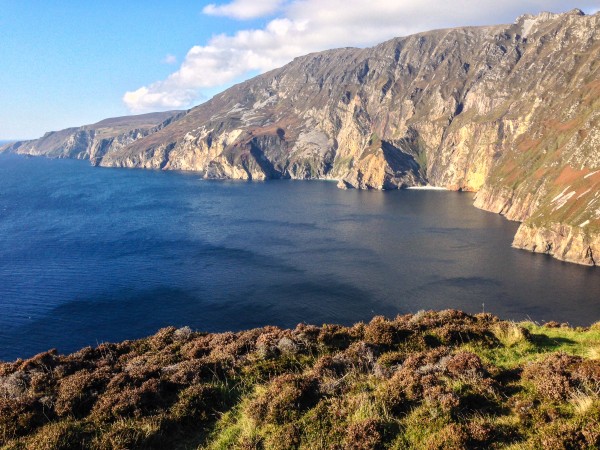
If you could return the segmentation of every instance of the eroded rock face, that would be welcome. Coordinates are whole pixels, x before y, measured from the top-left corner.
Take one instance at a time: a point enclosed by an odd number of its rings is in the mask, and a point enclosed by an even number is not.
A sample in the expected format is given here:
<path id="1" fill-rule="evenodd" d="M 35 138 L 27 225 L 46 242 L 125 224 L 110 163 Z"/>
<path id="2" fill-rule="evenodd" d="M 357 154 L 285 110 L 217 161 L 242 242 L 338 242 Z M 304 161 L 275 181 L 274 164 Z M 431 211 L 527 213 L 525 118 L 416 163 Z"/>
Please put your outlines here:
<path id="1" fill-rule="evenodd" d="M 95 165 L 107 154 L 123 148 L 137 140 L 159 130 L 180 116 L 184 112 L 178 111 L 154 113 L 106 119 L 94 124 L 47 133 L 39 139 L 13 143 L 0 147 L 0 151 L 4 151 L 35 156 L 44 156 L 55 158 L 89 159 Z"/>
<path id="2" fill-rule="evenodd" d="M 570 13 L 523 16 L 510 25 L 439 30 L 391 40 L 369 49 L 339 49 L 304 56 L 281 68 L 235 86 L 162 125 L 137 134 L 135 130 L 97 148 L 98 137 L 81 132 L 72 133 L 61 149 L 65 156 L 89 158 L 101 166 L 188 170 L 199 171 L 206 178 L 262 179 L 279 178 L 325 178 L 341 180 L 339 186 L 366 189 L 391 189 L 428 184 L 459 190 L 478 191 L 475 206 L 506 215 L 536 230 L 553 230 L 556 224 L 568 226 L 591 243 L 593 253 L 600 254 L 596 238 L 600 232 L 600 15 L 586 16 L 576 9 Z M 566 252 L 554 253 L 554 257 L 566 258 Z M 37 144 L 25 151 L 38 152 Z"/>
<path id="3" fill-rule="evenodd" d="M 544 253 L 565 261 L 592 266 L 600 265 L 600 236 L 586 233 L 581 228 L 558 224 L 541 228 L 525 224 L 521 224 L 513 241 L 513 247 L 532 251 L 538 253 Z"/>

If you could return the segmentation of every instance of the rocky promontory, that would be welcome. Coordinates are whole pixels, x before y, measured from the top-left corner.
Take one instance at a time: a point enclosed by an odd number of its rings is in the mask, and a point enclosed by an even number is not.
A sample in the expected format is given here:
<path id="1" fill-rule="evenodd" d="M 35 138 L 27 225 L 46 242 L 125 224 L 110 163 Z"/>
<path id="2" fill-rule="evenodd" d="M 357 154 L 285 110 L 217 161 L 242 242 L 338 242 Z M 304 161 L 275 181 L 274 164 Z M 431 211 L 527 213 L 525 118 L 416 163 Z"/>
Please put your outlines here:
<path id="1" fill-rule="evenodd" d="M 42 140 L 11 146 L 7 149 L 23 153 L 90 158 L 95 165 L 197 171 L 206 178 L 259 180 L 279 178 L 340 180 L 340 186 L 367 189 L 393 189 L 426 184 L 456 190 L 477 191 L 476 206 L 524 223 L 513 245 L 582 264 L 595 265 L 599 254 L 600 212 L 600 13 L 588 16 L 577 10 L 562 14 L 521 15 L 513 24 L 438 30 L 394 39 L 367 49 L 343 48 L 303 56 L 284 66 L 230 88 L 205 103 L 141 133 L 129 132 L 98 151 L 89 136 L 73 135 L 52 151 L 41 150 Z"/>

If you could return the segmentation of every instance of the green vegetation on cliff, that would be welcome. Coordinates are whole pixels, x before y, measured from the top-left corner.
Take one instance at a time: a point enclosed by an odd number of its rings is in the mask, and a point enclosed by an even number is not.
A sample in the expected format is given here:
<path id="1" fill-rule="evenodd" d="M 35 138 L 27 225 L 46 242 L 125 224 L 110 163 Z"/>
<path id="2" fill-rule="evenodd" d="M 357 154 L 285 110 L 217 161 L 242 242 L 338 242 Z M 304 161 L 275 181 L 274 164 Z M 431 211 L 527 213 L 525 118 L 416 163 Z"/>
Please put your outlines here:
<path id="1" fill-rule="evenodd" d="M 488 314 L 472 316 L 454 310 L 438 312 L 422 312 L 389 320 L 380 317 L 351 327 L 298 325 L 293 331 L 270 327 L 235 333 L 209 334 L 169 327 L 146 339 L 102 345 L 62 357 L 52 350 L 25 361 L 0 364 L 0 447 L 14 449 L 127 449 L 131 448 L 282 449 L 343 449 L 474 448 L 547 449 L 598 448 L 600 444 L 600 326 L 574 329 L 562 325 L 503 322 Z"/>

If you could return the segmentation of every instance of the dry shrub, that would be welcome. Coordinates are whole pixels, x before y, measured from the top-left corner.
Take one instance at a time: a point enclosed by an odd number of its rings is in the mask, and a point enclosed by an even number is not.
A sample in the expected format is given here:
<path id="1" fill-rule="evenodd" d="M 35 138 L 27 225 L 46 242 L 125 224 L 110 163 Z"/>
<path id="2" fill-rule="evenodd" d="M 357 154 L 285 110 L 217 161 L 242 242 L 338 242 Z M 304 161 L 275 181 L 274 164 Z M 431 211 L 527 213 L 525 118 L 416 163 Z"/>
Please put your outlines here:
<path id="1" fill-rule="evenodd" d="M 364 342 L 354 342 L 343 352 L 343 356 L 352 366 L 353 371 L 361 373 L 372 373 L 376 359 L 372 347 Z"/>
<path id="2" fill-rule="evenodd" d="M 84 428 L 82 424 L 74 421 L 62 421 L 60 422 L 50 423 L 39 429 L 35 435 L 27 441 L 25 449 L 29 450 L 84 450 L 90 448 L 91 434 Z"/>
<path id="3" fill-rule="evenodd" d="M 312 370 L 313 375 L 318 378 L 332 378 L 336 379 L 345 375 L 352 367 L 352 362 L 343 354 L 339 353 L 333 356 L 329 355 L 325 355 L 319 358 L 315 363 Z"/>
<path id="4" fill-rule="evenodd" d="M 428 450 L 454 450 L 469 449 L 469 435 L 462 425 L 452 423 L 452 424 L 447 425 L 437 432 L 432 434 L 425 442 L 424 448 Z"/>
<path id="5" fill-rule="evenodd" d="M 17 399 L 25 395 L 28 389 L 30 378 L 28 374 L 20 370 L 10 374 L 0 377 L 0 398 Z"/>
<path id="6" fill-rule="evenodd" d="M 588 444 L 589 448 L 597 449 L 600 448 L 600 417 L 598 417 L 594 420 L 590 420 L 581 427 L 581 433 L 586 443 Z"/>
<path id="7" fill-rule="evenodd" d="M 36 399 L 29 397 L 25 397 L 17 400 L 0 398 L 0 446 L 6 443 L 11 439 L 31 433 L 49 420 L 44 413 L 44 407 Z"/>
<path id="8" fill-rule="evenodd" d="M 287 450 L 296 449 L 300 446 L 301 440 L 301 429 L 295 424 L 283 424 L 276 428 L 274 432 L 267 437 L 264 443 L 264 447 L 270 450 Z"/>
<path id="9" fill-rule="evenodd" d="M 294 330 L 292 330 L 292 336 L 295 341 L 302 343 L 305 348 L 313 348 L 316 346 L 318 337 L 320 333 L 320 328 L 313 325 L 302 324 L 298 324 Z"/>
<path id="10" fill-rule="evenodd" d="M 596 360 L 582 360 L 573 371 L 572 376 L 573 380 L 577 383 L 580 388 L 593 393 L 600 394 L 600 361 Z"/>
<path id="11" fill-rule="evenodd" d="M 34 369 L 28 373 L 30 378 L 29 383 L 29 393 L 34 396 L 48 392 L 52 389 L 56 381 L 55 377 L 53 373 L 45 370 Z"/>
<path id="12" fill-rule="evenodd" d="M 221 401 L 221 393 L 218 389 L 211 385 L 195 385 L 179 392 L 178 400 L 171 408 L 171 415 L 179 422 L 185 421 L 190 422 L 205 421 L 213 417 L 219 409 Z"/>
<path id="13" fill-rule="evenodd" d="M 399 328 L 398 325 L 393 322 L 388 321 L 382 316 L 375 316 L 368 325 L 367 324 L 364 330 L 364 341 L 369 344 L 386 347 L 390 347 L 402 341 L 412 334 L 411 330 Z"/>
<path id="14" fill-rule="evenodd" d="M 427 396 L 432 399 L 440 393 L 434 389 L 441 384 L 439 377 L 441 375 L 443 368 L 439 360 L 447 356 L 447 349 L 442 348 L 418 353 L 409 355 L 404 362 L 388 381 L 383 383 L 377 391 L 377 396 L 388 409 L 396 414 L 406 410 L 411 403 L 421 401 Z"/>
<path id="15" fill-rule="evenodd" d="M 142 383 L 140 387 L 128 388 L 121 390 L 107 390 L 97 401 L 92 411 L 92 416 L 99 420 L 104 421 L 121 418 L 146 416 L 165 408 L 169 406 L 175 399 L 175 393 L 169 389 L 169 385 L 156 379 L 151 379 Z"/>
<path id="16" fill-rule="evenodd" d="M 318 382 L 316 378 L 290 374 L 286 374 L 277 377 L 268 384 L 264 392 L 255 399 L 254 401 L 250 402 L 248 414 L 260 423 L 268 423 L 283 424 L 292 421 L 301 413 L 305 410 L 315 405 L 319 401 Z"/>
<path id="17" fill-rule="evenodd" d="M 211 351 L 211 347 L 212 335 L 204 335 L 196 338 L 186 343 L 181 347 L 180 352 L 184 358 L 191 359 L 200 358 L 209 355 Z"/>
<path id="18" fill-rule="evenodd" d="M 523 379 L 531 381 L 539 394 L 549 399 L 559 401 L 567 399 L 573 392 L 573 385 L 571 377 L 571 372 L 573 368 L 582 359 L 562 353 L 556 353 L 551 355 L 539 362 L 530 364 L 525 367 L 522 374 Z"/>
<path id="19" fill-rule="evenodd" d="M 152 350 L 159 350 L 163 349 L 168 346 L 174 342 L 174 335 L 177 329 L 171 326 L 170 327 L 166 327 L 159 330 L 154 335 L 147 338 L 147 342 Z"/>
<path id="20" fill-rule="evenodd" d="M 300 346 L 289 337 L 283 336 L 277 343 L 277 348 L 281 354 L 288 354 L 293 355 L 299 352 Z"/>
<path id="21" fill-rule="evenodd" d="M 190 340 L 194 337 L 194 333 L 192 329 L 188 326 L 183 326 L 185 327 L 178 328 L 173 334 L 173 340 L 180 343 L 184 342 L 188 342 Z"/>
<path id="22" fill-rule="evenodd" d="M 583 433 L 581 428 L 577 424 L 564 421 L 557 421 L 541 427 L 538 434 L 533 440 L 535 448 L 543 448 L 547 450 L 573 450 L 589 448 L 587 440 Z"/>
<path id="23" fill-rule="evenodd" d="M 488 374 L 478 356 L 469 352 L 459 352 L 444 360 L 445 370 L 451 377 L 468 381 L 476 381 L 488 376 Z"/>
<path id="24" fill-rule="evenodd" d="M 439 408 L 443 413 L 450 413 L 460 405 L 460 398 L 445 385 L 439 384 L 434 384 L 430 386 L 426 386 L 423 390 L 423 398 L 429 405 L 435 408 Z"/>
<path id="25" fill-rule="evenodd" d="M 383 427 L 381 423 L 375 419 L 365 419 L 365 420 L 349 425 L 347 429 L 343 448 L 350 450 L 377 450 L 383 448 Z"/>
<path id="26" fill-rule="evenodd" d="M 215 364 L 208 363 L 202 359 L 193 359 L 184 361 L 171 365 L 166 366 L 161 369 L 161 374 L 163 378 L 175 384 L 185 385 L 196 384 L 214 377 L 215 371 L 213 367 Z"/>
<path id="27" fill-rule="evenodd" d="M 39 369 L 43 370 L 50 371 L 58 364 L 59 360 L 58 354 L 56 349 L 51 349 L 51 350 L 38 354 L 29 359 L 22 362 L 19 366 L 19 370 L 24 371 L 30 371 L 34 369 Z"/>
<path id="28" fill-rule="evenodd" d="M 383 367 L 392 369 L 396 368 L 402 364 L 406 357 L 406 353 L 399 351 L 390 351 L 392 352 L 387 352 L 381 355 L 377 360 L 377 364 Z"/>
<path id="29" fill-rule="evenodd" d="M 342 350 L 348 348 L 352 342 L 353 338 L 348 328 L 337 325 L 323 325 L 317 338 L 318 343 L 319 343 L 329 350 Z"/>
<path id="30" fill-rule="evenodd" d="M 489 444 L 494 437 L 495 433 L 494 427 L 489 423 L 483 420 L 472 420 L 465 424 L 467 434 L 468 434 L 471 441 L 475 442 L 479 445 L 485 444 Z"/>
<path id="31" fill-rule="evenodd" d="M 118 420 L 105 432 L 98 437 L 92 444 L 92 448 L 105 450 L 147 449 L 156 448 L 154 449 L 168 448 L 169 441 L 164 434 L 165 423 L 161 417 L 157 416 L 138 420 L 126 419 Z"/>
<path id="32" fill-rule="evenodd" d="M 211 351 L 210 356 L 213 361 L 220 361 L 224 362 L 235 363 L 240 356 L 245 355 L 255 350 L 257 338 L 263 333 L 275 330 L 279 330 L 275 327 L 267 327 L 267 329 L 259 329 L 236 333 L 225 333 L 214 335 L 210 342 Z"/>
<path id="33" fill-rule="evenodd" d="M 282 332 L 279 328 L 271 327 L 271 329 L 259 335 L 257 339 L 255 344 L 258 355 L 263 358 L 273 358 L 279 355 L 280 353 L 278 346 L 279 341 L 284 337 Z"/>
<path id="34" fill-rule="evenodd" d="M 344 353 L 339 353 L 333 356 L 327 355 L 320 357 L 313 367 L 311 373 L 315 378 L 319 380 L 319 391 L 325 395 L 339 395 L 347 388 L 347 376 L 353 369 L 355 365 Z"/>
<path id="35" fill-rule="evenodd" d="M 86 370 L 82 370 L 59 381 L 55 405 L 55 411 L 60 416 L 64 416 L 71 415 L 78 418 L 83 417 L 89 413 L 97 398 L 108 382 L 110 378 L 110 372 L 105 370 L 101 370 L 91 373 Z"/>

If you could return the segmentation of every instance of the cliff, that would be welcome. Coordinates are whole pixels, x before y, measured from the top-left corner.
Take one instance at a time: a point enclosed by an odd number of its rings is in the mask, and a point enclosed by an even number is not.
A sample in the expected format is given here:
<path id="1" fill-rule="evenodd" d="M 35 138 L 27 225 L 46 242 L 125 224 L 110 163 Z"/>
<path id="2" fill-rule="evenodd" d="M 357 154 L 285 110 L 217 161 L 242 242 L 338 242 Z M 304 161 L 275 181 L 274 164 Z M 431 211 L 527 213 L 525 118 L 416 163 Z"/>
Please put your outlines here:
<path id="1" fill-rule="evenodd" d="M 290 331 L 271 327 L 233 333 L 210 334 L 194 332 L 188 328 L 163 328 L 154 337 L 86 348 L 70 355 L 59 355 L 54 349 L 26 360 L 0 364 L 0 447 L 8 449 L 160 449 L 164 448 L 243 449 L 506 449 L 592 449 L 600 447 L 600 329 L 598 324 L 583 330 L 551 323 L 543 327 L 528 323 L 503 322 L 488 314 L 469 315 L 450 310 L 403 315 L 391 320 L 380 317 L 351 327 L 299 325 Z"/>
<path id="2" fill-rule="evenodd" d="M 89 159 L 94 163 L 102 159 L 106 154 L 120 149 L 149 134 L 157 131 L 168 124 L 183 113 L 180 111 L 169 111 L 132 116 L 128 116 L 106 119 L 91 125 L 87 125 L 46 133 L 43 137 L 34 140 L 15 142 L 0 146 L 0 151 L 37 156 L 43 156 L 55 158 Z"/>
<path id="3" fill-rule="evenodd" d="M 390 189 L 429 184 L 457 190 L 478 191 L 475 206 L 524 222 L 513 245 L 582 264 L 596 265 L 600 227 L 600 73 L 600 14 L 588 16 L 577 10 L 562 14 L 525 15 L 508 25 L 438 30 L 390 40 L 369 49 L 346 48 L 306 55 L 285 66 L 235 86 L 151 132 L 127 139 L 102 151 L 65 151 L 78 157 L 90 157 L 95 165 L 198 171 L 206 178 L 263 179 L 278 178 L 327 178 L 340 180 L 340 186 L 367 189 Z"/>

